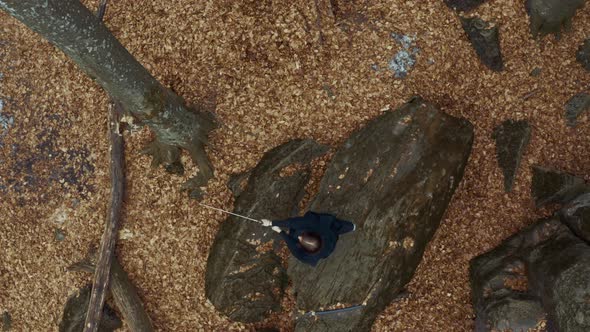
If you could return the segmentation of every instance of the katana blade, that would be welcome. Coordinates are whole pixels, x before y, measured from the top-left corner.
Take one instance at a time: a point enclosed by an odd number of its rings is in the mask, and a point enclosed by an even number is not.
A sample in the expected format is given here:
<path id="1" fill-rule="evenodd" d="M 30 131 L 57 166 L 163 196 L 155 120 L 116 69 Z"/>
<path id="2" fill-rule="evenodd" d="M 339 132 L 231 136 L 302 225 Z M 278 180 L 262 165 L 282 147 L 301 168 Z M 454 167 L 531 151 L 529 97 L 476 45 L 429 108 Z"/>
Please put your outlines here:
<path id="1" fill-rule="evenodd" d="M 198 202 L 199 205 L 215 210 L 221 212 L 235 216 L 248 220 L 260 223 L 262 223 L 262 221 L 238 214 L 231 212 L 205 204 Z"/>

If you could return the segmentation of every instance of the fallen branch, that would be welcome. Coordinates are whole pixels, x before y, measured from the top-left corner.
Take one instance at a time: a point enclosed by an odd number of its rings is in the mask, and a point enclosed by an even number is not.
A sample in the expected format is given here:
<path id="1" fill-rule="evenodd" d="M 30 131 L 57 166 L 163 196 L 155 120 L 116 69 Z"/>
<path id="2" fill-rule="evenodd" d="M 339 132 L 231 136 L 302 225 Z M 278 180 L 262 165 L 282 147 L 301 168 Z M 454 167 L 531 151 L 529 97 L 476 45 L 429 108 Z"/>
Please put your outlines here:
<path id="1" fill-rule="evenodd" d="M 123 138 L 119 130 L 119 126 L 121 114 L 121 105 L 115 102 L 110 108 L 109 113 L 109 126 L 111 159 L 110 163 L 111 175 L 111 199 L 108 210 L 106 223 L 104 232 L 102 237 L 98 259 L 97 268 L 95 272 L 93 286 L 89 305 L 84 328 L 84 332 L 96 332 L 99 325 L 110 277 L 111 265 L 113 259 L 119 221 L 123 198 L 124 185 L 123 162 L 123 155 L 124 149 L 123 142 Z"/>
<path id="2" fill-rule="evenodd" d="M 123 199 L 124 183 L 123 164 L 124 160 L 123 156 L 124 150 L 123 138 L 120 132 L 120 118 L 122 115 L 121 105 L 117 102 L 113 102 L 109 108 L 109 131 L 111 182 L 111 200 L 108 209 L 105 228 L 101 241 L 100 249 L 97 266 L 94 276 L 93 285 L 89 304 L 84 326 L 84 332 L 97 332 L 100 322 L 109 282 L 112 261 L 113 259 L 116 241 L 117 231 Z M 106 10 L 107 0 L 101 0 L 98 8 L 97 15 L 98 20 L 102 21 Z"/>
<path id="3" fill-rule="evenodd" d="M 134 285 L 131 282 L 127 274 L 115 256 L 111 266 L 111 276 L 110 291 L 117 307 L 132 332 L 153 332 L 154 328 L 150 319 L 142 304 L 141 300 Z M 73 271 L 95 273 L 95 267 L 90 258 L 81 262 L 74 264 L 67 269 Z"/>

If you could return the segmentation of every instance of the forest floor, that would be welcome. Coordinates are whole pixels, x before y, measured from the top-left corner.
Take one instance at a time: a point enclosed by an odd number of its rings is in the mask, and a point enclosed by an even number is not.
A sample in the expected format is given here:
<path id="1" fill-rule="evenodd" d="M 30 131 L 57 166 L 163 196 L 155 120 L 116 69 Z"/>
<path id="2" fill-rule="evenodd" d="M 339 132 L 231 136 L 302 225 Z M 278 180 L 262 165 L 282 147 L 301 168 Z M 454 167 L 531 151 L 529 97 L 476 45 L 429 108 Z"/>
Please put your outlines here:
<path id="1" fill-rule="evenodd" d="M 414 95 L 420 95 L 454 116 L 467 118 L 475 127 L 475 142 L 465 175 L 408 289 L 409 297 L 392 304 L 378 317 L 372 331 L 473 331 L 473 316 L 468 279 L 468 261 L 497 245 L 500 241 L 550 211 L 536 211 L 530 195 L 531 166 L 537 164 L 562 170 L 590 179 L 590 119 L 584 115 L 575 129 L 565 125 L 564 104 L 576 93 L 590 89 L 590 76 L 575 60 L 575 52 L 590 30 L 590 5 L 578 12 L 571 31 L 557 41 L 552 35 L 537 41 L 531 37 L 523 1 L 503 0 L 489 1 L 471 13 L 499 24 L 505 71 L 496 74 L 480 63 L 466 37 L 456 13 L 441 1 L 355 1 L 352 9 L 343 5 L 335 13 L 327 10 L 321 1 L 229 1 L 142 1 L 124 0 L 110 2 L 104 22 L 127 49 L 161 81 L 192 103 L 215 111 L 222 126 L 212 134 L 208 151 L 217 175 L 208 185 L 204 203 L 231 210 L 233 197 L 225 185 L 230 175 L 252 169 L 264 152 L 293 138 L 312 138 L 336 148 L 349 134 L 386 109 L 394 109 Z M 0 12 L 0 259 L 0 312 L 9 311 L 14 331 L 56 331 L 66 299 L 78 288 L 90 281 L 90 276 L 66 271 L 67 266 L 84 258 L 89 246 L 98 243 L 102 233 L 109 190 L 107 130 L 108 96 L 63 54 L 7 14 Z M 150 159 L 139 152 L 151 137 L 145 127 L 125 134 L 127 190 L 118 256 L 138 289 L 159 331 L 225 331 L 252 330 L 254 326 L 231 322 L 217 313 L 204 294 L 204 273 L 209 249 L 224 215 L 202 208 L 178 189 L 196 170 L 192 165 L 184 177 L 173 176 L 160 169 L 150 169 Z M 495 158 L 495 146 L 491 137 L 494 127 L 506 119 L 527 119 L 532 126 L 532 137 L 511 193 L 504 193 L 502 175 Z M 390 34 L 394 33 L 415 37 L 416 63 L 405 79 L 395 78 L 387 64 L 402 47 Z M 273 326 L 292 331 L 292 301 L 285 300 L 285 311 L 256 326 Z M 539 77 L 529 74 L 536 68 L 542 69 Z M 85 1 L 93 10 L 99 1 Z"/>

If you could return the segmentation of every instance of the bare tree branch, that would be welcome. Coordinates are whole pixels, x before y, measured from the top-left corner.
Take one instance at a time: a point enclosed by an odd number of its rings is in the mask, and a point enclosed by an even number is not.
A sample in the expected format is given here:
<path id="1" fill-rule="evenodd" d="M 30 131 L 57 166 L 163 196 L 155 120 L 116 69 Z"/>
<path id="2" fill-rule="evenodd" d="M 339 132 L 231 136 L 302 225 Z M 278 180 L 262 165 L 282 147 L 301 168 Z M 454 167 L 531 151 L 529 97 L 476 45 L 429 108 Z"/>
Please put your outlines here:
<path id="1" fill-rule="evenodd" d="M 109 126 L 111 159 L 110 163 L 111 175 L 111 200 L 109 205 L 104 233 L 102 237 L 98 259 L 97 268 L 95 272 L 93 286 L 89 305 L 85 323 L 84 332 L 96 332 L 99 325 L 110 277 L 111 265 L 113 259 L 121 208 L 123 199 L 124 183 L 123 164 L 124 160 L 123 156 L 124 150 L 123 139 L 119 128 L 121 112 L 121 107 L 119 103 L 115 102 L 110 108 L 109 113 Z"/>
<path id="2" fill-rule="evenodd" d="M 108 210 L 105 227 L 101 242 L 97 266 L 94 276 L 94 280 L 89 304 L 84 326 L 84 332 L 97 332 L 101 317 L 111 274 L 111 267 L 115 251 L 117 231 L 118 227 L 123 199 L 124 185 L 123 162 L 124 145 L 122 135 L 120 131 L 120 119 L 122 115 L 122 107 L 120 103 L 116 101 L 109 106 L 109 141 L 111 157 L 110 163 L 111 175 L 111 199 Z M 97 13 L 97 17 L 101 22 L 106 10 L 107 0 L 101 0 L 99 6 Z"/>
<path id="3" fill-rule="evenodd" d="M 110 291 L 117 307 L 132 332 L 153 332 L 154 328 L 150 319 L 142 304 L 141 300 L 136 289 L 115 256 L 111 266 L 111 274 Z M 67 269 L 71 271 L 94 273 L 95 269 L 94 263 L 89 259 L 74 264 Z"/>

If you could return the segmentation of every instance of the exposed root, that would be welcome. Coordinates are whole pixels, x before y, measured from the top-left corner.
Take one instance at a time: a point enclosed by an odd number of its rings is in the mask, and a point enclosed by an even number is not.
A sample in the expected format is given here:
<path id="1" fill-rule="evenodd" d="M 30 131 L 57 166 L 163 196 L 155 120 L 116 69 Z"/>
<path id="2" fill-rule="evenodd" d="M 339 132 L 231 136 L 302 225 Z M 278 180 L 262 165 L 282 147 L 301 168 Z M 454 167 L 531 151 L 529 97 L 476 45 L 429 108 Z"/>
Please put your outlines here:
<path id="1" fill-rule="evenodd" d="M 156 139 L 149 143 L 141 152 L 152 157 L 151 167 L 156 168 L 162 164 L 166 171 L 172 174 L 180 175 L 184 174 L 184 168 L 180 160 L 181 152 L 180 148 L 178 147 L 161 143 Z"/>
<path id="2" fill-rule="evenodd" d="M 199 142 L 196 142 L 190 146 L 188 150 L 192 160 L 199 168 L 199 173 L 194 177 L 190 179 L 183 185 L 181 189 L 189 192 L 189 197 L 199 200 L 204 196 L 201 187 L 207 184 L 208 180 L 214 177 L 213 168 L 207 156 L 203 143 Z"/>

